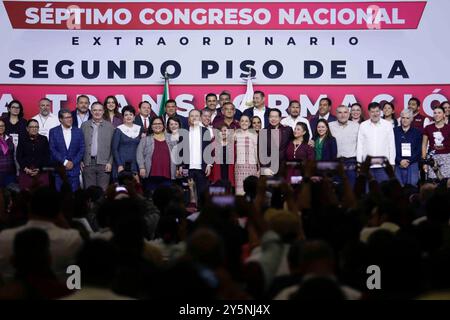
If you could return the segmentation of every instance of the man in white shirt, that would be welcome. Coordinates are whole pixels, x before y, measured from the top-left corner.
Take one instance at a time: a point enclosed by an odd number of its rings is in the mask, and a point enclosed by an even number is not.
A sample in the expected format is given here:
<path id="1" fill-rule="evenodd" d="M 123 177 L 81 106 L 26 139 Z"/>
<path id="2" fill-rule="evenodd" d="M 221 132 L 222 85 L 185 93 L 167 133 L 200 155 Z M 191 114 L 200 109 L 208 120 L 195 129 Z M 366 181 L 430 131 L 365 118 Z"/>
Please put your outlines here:
<path id="1" fill-rule="evenodd" d="M 201 114 L 200 110 L 192 109 L 189 113 L 188 121 L 189 123 L 189 128 L 187 132 L 184 130 L 180 130 L 180 134 L 183 135 L 182 141 L 183 161 L 183 165 L 184 169 L 188 169 L 189 178 L 192 178 L 196 186 L 198 197 L 208 189 L 208 181 L 207 177 L 209 177 L 214 159 L 204 154 L 207 147 L 211 142 L 211 137 L 208 129 L 200 126 L 200 120 Z"/>
<path id="2" fill-rule="evenodd" d="M 66 275 L 66 267 L 74 263 L 75 256 L 82 244 L 82 240 L 78 231 L 74 229 L 62 228 L 57 226 L 57 222 L 65 219 L 60 216 L 60 203 L 57 192 L 47 187 L 37 189 L 33 194 L 31 201 L 31 212 L 28 218 L 28 222 L 22 226 L 3 230 L 0 234 L 0 272 L 6 279 L 10 279 L 13 275 L 13 268 L 11 264 L 11 256 L 13 252 L 13 245 L 16 234 L 24 230 L 32 228 L 37 228 L 46 231 L 49 237 L 53 271 L 62 278 Z"/>
<path id="3" fill-rule="evenodd" d="M 39 134 L 47 137 L 47 140 L 49 137 L 49 131 L 60 124 L 58 117 L 51 113 L 51 101 L 47 98 L 42 98 L 39 102 L 39 113 L 32 118 L 39 122 Z"/>
<path id="4" fill-rule="evenodd" d="M 247 109 L 242 114 L 247 116 L 251 119 L 255 116 L 259 117 L 261 120 L 261 128 L 263 129 L 269 126 L 269 113 L 270 109 L 265 105 L 265 94 L 261 91 L 255 91 L 253 97 L 253 102 L 254 106 L 253 108 L 251 107 Z"/>
<path id="5" fill-rule="evenodd" d="M 376 157 L 385 157 L 393 167 L 395 164 L 396 153 L 394 132 L 391 123 L 381 118 L 381 107 L 379 103 L 374 102 L 369 104 L 369 113 L 370 119 L 361 123 L 358 135 L 357 148 L 357 161 L 361 163 L 364 162 L 367 156 Z M 388 180 L 388 177 L 382 164 L 375 164 L 371 166 L 371 175 L 379 182 Z"/>
<path id="6" fill-rule="evenodd" d="M 349 121 L 350 115 L 350 111 L 347 106 L 341 105 L 336 110 L 337 121 L 329 123 L 331 134 L 336 138 L 337 146 L 337 157 L 343 161 L 345 166 L 348 179 L 352 186 L 354 185 L 356 178 L 356 154 L 359 126 L 358 122 Z"/>
<path id="7" fill-rule="evenodd" d="M 288 116 L 281 120 L 281 124 L 284 126 L 289 126 L 294 130 L 297 123 L 300 122 L 305 123 L 308 129 L 309 135 L 311 137 L 312 137 L 312 133 L 309 122 L 306 118 L 300 116 L 301 112 L 301 107 L 300 102 L 296 100 L 292 100 L 289 104 L 288 111 Z"/>

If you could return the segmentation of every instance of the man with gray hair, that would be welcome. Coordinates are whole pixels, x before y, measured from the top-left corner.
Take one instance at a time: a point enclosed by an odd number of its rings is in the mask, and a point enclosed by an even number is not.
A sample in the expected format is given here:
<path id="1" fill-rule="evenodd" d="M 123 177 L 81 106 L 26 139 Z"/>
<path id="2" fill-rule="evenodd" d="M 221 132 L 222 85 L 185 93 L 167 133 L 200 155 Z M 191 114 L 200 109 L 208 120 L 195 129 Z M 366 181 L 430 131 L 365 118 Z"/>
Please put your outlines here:
<path id="1" fill-rule="evenodd" d="M 353 121 L 349 121 L 350 115 L 350 109 L 344 105 L 340 105 L 336 111 L 337 121 L 331 122 L 329 124 L 330 130 L 337 143 L 337 155 L 338 159 L 342 160 L 347 169 L 346 171 L 350 184 L 353 186 L 356 180 L 356 152 L 358 137 L 359 123 Z"/>
<path id="2" fill-rule="evenodd" d="M 92 118 L 81 125 L 81 129 L 83 133 L 85 144 L 85 150 L 83 160 L 81 167 L 83 170 L 84 186 L 86 189 L 92 186 L 100 186 L 105 192 L 109 184 L 110 176 L 112 165 L 113 158 L 111 150 L 111 145 L 114 132 L 114 128 L 111 123 L 103 120 L 104 106 L 99 102 L 94 102 L 91 107 Z"/>
<path id="3" fill-rule="evenodd" d="M 421 156 L 422 135 L 419 130 L 411 126 L 413 119 L 413 113 L 409 110 L 404 110 L 401 114 L 401 125 L 395 128 L 394 127 L 395 144 L 396 148 L 395 171 L 397 177 L 402 185 L 411 185 L 416 186 L 419 179 L 419 163 Z"/>

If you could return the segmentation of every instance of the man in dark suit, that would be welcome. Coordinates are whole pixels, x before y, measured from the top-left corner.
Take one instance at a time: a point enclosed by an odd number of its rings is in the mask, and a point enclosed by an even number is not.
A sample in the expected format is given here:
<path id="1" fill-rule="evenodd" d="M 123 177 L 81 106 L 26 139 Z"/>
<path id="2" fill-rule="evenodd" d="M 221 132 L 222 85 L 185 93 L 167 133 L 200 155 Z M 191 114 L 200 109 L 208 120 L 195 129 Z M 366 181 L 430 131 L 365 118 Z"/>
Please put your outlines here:
<path id="1" fill-rule="evenodd" d="M 313 136 L 315 135 L 317 126 L 317 123 L 319 119 L 323 119 L 327 120 L 328 123 L 335 121 L 337 121 L 337 118 L 331 114 L 332 101 L 328 98 L 322 98 L 320 101 L 319 107 L 318 114 L 315 115 L 311 117 L 309 121 Z"/>
<path id="2" fill-rule="evenodd" d="M 208 187 L 208 181 L 207 177 L 210 175 L 213 162 L 214 162 L 213 156 L 205 151 L 211 143 L 212 138 L 210 132 L 207 128 L 200 126 L 200 110 L 192 109 L 189 113 L 189 125 L 188 130 L 180 130 L 180 135 L 182 143 L 174 148 L 182 147 L 181 151 L 175 151 L 175 154 L 180 155 L 181 159 L 177 159 L 175 162 L 179 164 L 181 162 L 183 169 L 188 170 L 189 177 L 193 179 L 197 188 L 197 195 L 198 197 L 206 191 Z"/>
<path id="3" fill-rule="evenodd" d="M 80 184 L 79 178 L 80 172 L 80 164 L 83 158 L 85 149 L 83 134 L 81 130 L 73 125 L 73 119 L 69 110 L 60 110 L 58 115 L 61 125 L 50 130 L 49 135 L 49 142 L 52 159 L 56 165 L 63 165 L 65 169 L 68 181 L 73 191 L 79 190 Z M 57 190 L 60 190 L 63 182 L 60 176 L 57 173 L 55 177 L 55 182 Z"/>
<path id="4" fill-rule="evenodd" d="M 141 133 L 142 137 L 145 137 L 150 127 L 150 123 L 151 119 L 157 116 L 152 110 L 151 108 L 151 104 L 147 101 L 141 101 L 139 104 L 139 114 L 135 116 L 134 124 L 141 126 Z"/>
<path id="5" fill-rule="evenodd" d="M 274 167 L 274 164 L 270 162 L 270 168 L 273 174 L 277 174 L 278 170 L 285 160 L 285 154 L 289 143 L 293 138 L 293 129 L 289 126 L 285 126 L 281 125 L 281 118 L 282 114 L 279 109 L 274 108 L 269 110 L 269 124 L 265 131 L 267 137 L 266 141 L 261 143 L 267 143 L 267 146 L 263 145 L 259 147 L 266 148 L 268 157 L 273 158 L 274 152 L 278 152 L 278 165 Z M 263 164 L 262 162 L 262 167 L 268 168 L 269 163 Z M 278 140 L 274 139 L 278 136 Z"/>
<path id="6" fill-rule="evenodd" d="M 177 105 L 175 100 L 171 99 L 170 99 L 166 101 L 165 108 L 165 114 L 164 112 L 163 117 L 165 124 L 166 128 L 167 126 L 169 117 L 174 117 L 179 119 L 181 123 L 181 127 L 184 129 L 188 129 L 188 127 L 189 127 L 187 118 L 178 114 L 177 113 Z"/>
<path id="7" fill-rule="evenodd" d="M 247 115 L 250 119 L 254 116 L 258 116 L 261 120 L 262 129 L 263 128 L 267 128 L 269 125 L 269 113 L 270 109 L 266 106 L 265 105 L 265 94 L 261 91 L 255 91 L 253 97 L 253 101 L 254 107 L 251 107 L 247 109 L 243 112 L 243 115 Z"/>
<path id="8" fill-rule="evenodd" d="M 90 105 L 90 100 L 88 96 L 84 95 L 80 95 L 77 99 L 77 105 L 75 110 L 71 112 L 72 117 L 73 121 L 72 125 L 77 128 L 81 128 L 81 125 L 92 118 L 92 115 L 89 109 Z"/>

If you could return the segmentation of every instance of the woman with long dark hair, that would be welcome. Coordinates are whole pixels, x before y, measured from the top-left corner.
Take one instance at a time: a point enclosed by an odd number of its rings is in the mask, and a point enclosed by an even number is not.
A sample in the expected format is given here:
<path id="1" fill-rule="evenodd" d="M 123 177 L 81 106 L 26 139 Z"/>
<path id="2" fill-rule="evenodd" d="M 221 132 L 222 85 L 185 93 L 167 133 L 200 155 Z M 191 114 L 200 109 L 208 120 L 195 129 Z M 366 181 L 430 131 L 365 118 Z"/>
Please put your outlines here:
<path id="1" fill-rule="evenodd" d="M 398 121 L 395 117 L 395 108 L 393 103 L 391 102 L 386 102 L 383 106 L 383 110 L 382 108 L 383 114 L 383 119 L 392 123 L 393 128 L 397 127 L 398 125 Z"/>
<path id="2" fill-rule="evenodd" d="M 336 139 L 332 135 L 328 123 L 325 119 L 320 119 L 317 124 L 314 141 L 315 141 L 315 159 L 318 161 L 335 161 L 337 158 L 337 144 Z"/>
<path id="3" fill-rule="evenodd" d="M 123 118 L 119 111 L 119 105 L 117 100 L 115 96 L 112 95 L 107 97 L 106 98 L 103 105 L 104 105 L 105 111 L 103 116 L 104 120 L 108 121 L 116 128 L 123 123 Z"/>
<path id="4" fill-rule="evenodd" d="M 350 106 L 350 120 L 353 121 L 354 121 L 360 124 L 361 123 L 364 121 L 363 110 L 362 112 L 362 107 L 359 103 L 355 103 Z"/>

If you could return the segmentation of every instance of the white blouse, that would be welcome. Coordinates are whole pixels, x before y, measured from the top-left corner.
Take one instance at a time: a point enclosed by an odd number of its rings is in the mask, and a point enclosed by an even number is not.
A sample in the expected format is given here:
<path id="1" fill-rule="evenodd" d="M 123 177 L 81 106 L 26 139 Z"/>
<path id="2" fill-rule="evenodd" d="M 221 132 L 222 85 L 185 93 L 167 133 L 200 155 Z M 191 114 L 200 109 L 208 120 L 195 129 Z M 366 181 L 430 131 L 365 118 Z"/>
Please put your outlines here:
<path id="1" fill-rule="evenodd" d="M 139 136 L 140 130 L 141 130 L 141 126 L 135 124 L 134 123 L 132 127 L 129 127 L 124 124 L 121 125 L 116 128 L 118 129 L 124 134 L 129 137 L 133 139 Z"/>

